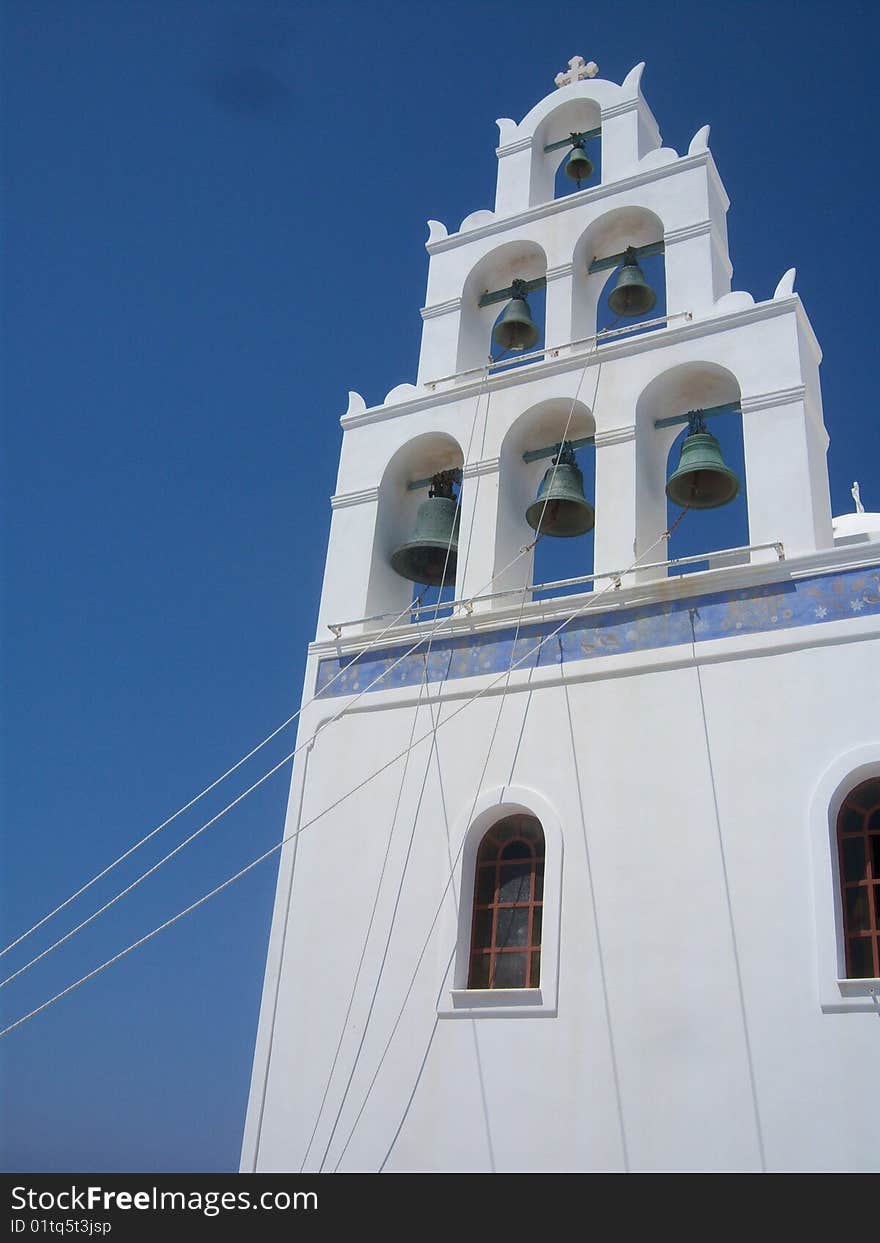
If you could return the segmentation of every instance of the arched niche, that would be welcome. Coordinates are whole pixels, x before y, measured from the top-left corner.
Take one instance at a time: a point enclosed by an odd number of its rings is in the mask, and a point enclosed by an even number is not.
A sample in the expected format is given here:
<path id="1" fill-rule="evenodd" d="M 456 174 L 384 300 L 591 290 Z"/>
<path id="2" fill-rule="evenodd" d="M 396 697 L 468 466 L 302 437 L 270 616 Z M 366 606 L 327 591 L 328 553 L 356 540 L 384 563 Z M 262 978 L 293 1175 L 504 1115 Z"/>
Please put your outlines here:
<path id="1" fill-rule="evenodd" d="M 655 377 L 640 394 L 636 407 L 636 548 L 640 556 L 647 551 L 682 511 L 668 502 L 665 491 L 668 474 L 678 466 L 680 440 L 687 432 L 687 424 L 656 429 L 655 420 L 683 415 L 692 411 L 740 401 L 740 385 L 735 375 L 726 368 L 708 361 L 694 361 L 676 366 Z M 741 490 L 737 501 L 721 510 L 690 510 L 681 525 L 688 524 L 687 541 L 682 543 L 682 537 L 658 545 L 644 560 L 648 564 L 691 552 L 696 553 L 748 543 L 744 477 L 738 467 L 742 454 L 741 416 L 730 414 L 707 422 L 708 429 L 721 440 L 726 463 L 741 476 Z M 713 543 L 722 511 L 728 525 L 735 520 L 740 537 Z M 730 452 L 735 440 L 739 443 L 739 454 Z"/>
<path id="2" fill-rule="evenodd" d="M 415 524 L 418 507 L 429 496 L 427 486 L 410 492 L 408 482 L 430 477 L 439 471 L 462 467 L 463 463 L 462 449 L 458 441 L 446 433 L 432 432 L 417 436 L 399 448 L 386 466 L 378 491 L 378 504 L 368 588 L 366 615 L 400 612 L 420 589 L 391 569 L 390 558 L 396 548 L 411 537 Z M 380 627 L 388 622 L 372 623 Z"/>
<path id="3" fill-rule="evenodd" d="M 573 440 L 593 436 L 595 432 L 594 419 L 587 405 L 566 395 L 545 400 L 524 411 L 510 427 L 502 442 L 499 471 L 499 509 L 496 530 L 494 573 L 498 573 L 514 559 L 521 548 L 535 539 L 535 532 L 526 522 L 525 511 L 535 498 L 544 473 L 553 464 L 550 457 L 529 463 L 523 461 L 523 453 L 560 442 L 567 425 L 566 439 Z M 514 590 L 534 581 L 535 558 L 533 550 L 518 560 L 496 580 L 492 591 Z M 585 549 L 592 549 L 591 536 L 572 539 L 542 541 L 570 547 L 569 570 L 561 576 L 574 576 L 591 573 L 591 565 L 587 565 Z M 578 462 L 584 474 L 585 493 L 591 501 L 594 494 L 594 452 L 582 448 L 578 453 Z M 510 599 L 497 602 L 509 606 Z"/>
<path id="4" fill-rule="evenodd" d="M 631 206 L 613 209 L 592 222 L 578 240 L 573 252 L 573 292 L 571 340 L 576 341 L 593 335 L 597 330 L 599 315 L 599 304 L 609 280 L 616 277 L 616 268 L 590 274 L 589 268 L 594 259 L 607 257 L 623 252 L 627 246 L 637 247 L 664 241 L 664 224 L 655 213 L 643 207 Z M 665 280 L 662 289 L 658 287 L 659 281 L 647 277 L 658 295 L 657 305 L 651 313 L 651 317 L 663 314 Z M 659 266 L 662 272 L 662 257 Z"/>
<path id="5" fill-rule="evenodd" d="M 567 138 L 573 132 L 582 133 L 599 127 L 601 123 L 601 112 L 599 104 L 595 100 L 586 98 L 573 98 L 562 103 L 542 120 L 535 130 L 532 145 L 529 198 L 530 206 L 554 200 L 556 173 L 561 163 L 568 158 L 570 147 L 565 147 L 549 152 L 544 152 L 544 147 Z M 597 170 L 601 167 L 601 138 L 588 140 L 586 149 Z M 589 182 L 590 187 L 598 184 L 598 177 L 595 170 Z"/>
<path id="6" fill-rule="evenodd" d="M 486 293 L 509 287 L 514 279 L 532 280 L 546 275 L 547 259 L 543 248 L 535 242 L 522 240 L 502 244 L 481 259 L 469 273 L 463 287 L 456 370 L 460 372 L 484 366 L 490 354 L 492 326 L 506 303 L 497 303 L 484 307 L 478 305 L 481 296 Z"/>

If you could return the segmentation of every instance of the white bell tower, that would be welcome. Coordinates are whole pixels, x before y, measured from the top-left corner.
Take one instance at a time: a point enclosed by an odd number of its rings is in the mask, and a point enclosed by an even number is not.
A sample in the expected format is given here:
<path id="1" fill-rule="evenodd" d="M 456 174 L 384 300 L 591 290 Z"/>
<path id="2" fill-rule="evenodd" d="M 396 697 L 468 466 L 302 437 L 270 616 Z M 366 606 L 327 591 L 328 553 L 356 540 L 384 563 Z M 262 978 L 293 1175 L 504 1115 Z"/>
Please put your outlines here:
<path id="1" fill-rule="evenodd" d="M 242 1156 L 242 1170 L 735 1170 L 876 1168 L 880 1119 L 863 1101 L 864 1069 L 880 1048 L 880 810 L 873 830 L 872 781 L 880 793 L 879 537 L 833 539 L 817 342 L 788 270 L 765 302 L 731 288 L 724 189 L 702 125 L 683 155 L 663 145 L 636 66 L 618 86 L 577 56 L 520 123 L 501 118 L 495 209 L 471 212 L 455 232 L 429 221 L 429 274 L 417 382 L 396 385 L 377 408 L 349 394 L 316 640 L 310 647 Z M 748 544 L 707 549 L 684 576 L 668 561 L 666 483 L 695 410 L 712 427 L 741 421 Z M 524 516 L 561 441 L 595 447 L 595 473 L 583 486 L 595 510 L 594 565 L 585 566 L 571 540 L 575 595 L 534 589 L 534 532 Z M 455 569 L 451 603 L 411 612 L 413 584 L 392 569 L 392 554 L 409 539 L 432 476 L 459 471 L 457 545 L 439 549 Z M 627 255 L 663 265 L 654 307 L 602 330 L 605 300 Z M 492 326 L 509 298 L 524 287 L 539 320 L 537 347 L 499 357 Z M 863 802 L 864 876 L 844 869 L 839 820 L 852 798 Z M 560 169 L 578 142 L 601 170 L 559 194 Z M 695 483 L 688 526 L 702 519 Z"/>

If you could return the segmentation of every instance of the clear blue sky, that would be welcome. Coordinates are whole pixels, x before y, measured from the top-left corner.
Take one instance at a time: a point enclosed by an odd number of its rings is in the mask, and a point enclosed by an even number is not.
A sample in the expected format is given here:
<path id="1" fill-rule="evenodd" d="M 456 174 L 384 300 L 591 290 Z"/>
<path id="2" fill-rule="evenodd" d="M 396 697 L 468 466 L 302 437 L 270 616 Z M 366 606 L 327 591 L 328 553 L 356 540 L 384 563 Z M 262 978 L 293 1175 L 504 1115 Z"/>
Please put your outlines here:
<path id="1" fill-rule="evenodd" d="M 392 386 L 415 377 L 426 272 L 425 220 L 436 217 L 454 230 L 468 212 L 493 205 L 497 116 L 522 117 L 574 53 L 595 59 L 613 81 L 645 59 L 644 89 L 667 143 L 682 152 L 704 122 L 732 203 L 729 220 L 735 287 L 766 299 L 789 265 L 826 354 L 822 372 L 835 513 L 852 509 L 848 487 L 859 476 L 867 508 L 880 508 L 876 362 L 876 3 L 703 2 L 602 4 L 484 0 L 422 8 L 409 2 L 321 4 L 274 0 L 7 0 L 3 6 L 3 400 L 5 422 L 3 888 L 4 943 L 218 774 L 293 710 L 299 699 L 306 643 L 312 638 L 347 389 L 376 404 Z M 275 860 L 1 1042 L 5 1168 L 17 1170 L 229 1170 L 237 1166 L 275 879 Z M 281 837 L 288 772 L 284 771 L 119 906 L 0 995 L 4 1022 L 17 1017 L 195 898 Z M 103 900 L 223 804 L 221 790 L 91 893 Z M 235 794 L 290 748 L 284 738 L 229 788 Z M 85 901 L 52 926 L 59 933 L 92 909 Z M 21 951 L 50 943 L 47 929 Z"/>

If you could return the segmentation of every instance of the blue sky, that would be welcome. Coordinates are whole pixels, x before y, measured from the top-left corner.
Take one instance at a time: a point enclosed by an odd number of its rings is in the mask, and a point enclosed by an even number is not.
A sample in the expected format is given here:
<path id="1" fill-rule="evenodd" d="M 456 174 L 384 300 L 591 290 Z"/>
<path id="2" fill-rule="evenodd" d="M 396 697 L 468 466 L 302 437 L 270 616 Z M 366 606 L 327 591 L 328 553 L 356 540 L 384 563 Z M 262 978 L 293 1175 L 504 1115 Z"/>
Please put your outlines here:
<path id="1" fill-rule="evenodd" d="M 447 0 L 440 10 L 404 3 L 320 4 L 257 0 L 8 0 L 2 9 L 4 545 L 3 944 L 210 781 L 295 709 L 317 606 L 346 395 L 351 387 L 375 405 L 392 386 L 415 377 L 427 264 L 425 220 L 436 217 L 453 230 L 470 210 L 493 206 L 497 116 L 522 117 L 576 52 L 598 61 L 603 75 L 619 82 L 637 60 L 648 62 L 642 85 L 668 144 L 681 151 L 704 122 L 727 190 L 734 287 L 766 299 L 787 267 L 798 266 L 798 287 L 825 353 L 822 374 L 835 513 L 851 510 L 850 482 L 858 476 L 867 508 L 880 509 L 873 311 L 877 282 L 870 256 L 876 213 L 875 3 L 574 4 Z M 2 1041 L 3 1167 L 12 1170 L 229 1170 L 237 1167 L 275 879 L 275 860 Z M 216 884 L 281 837 L 288 775 L 285 769 L 135 893 L 0 994 L 4 1022 L 18 1017 Z M 13 969 L 111 895 L 279 759 L 293 744 L 285 737 L 2 963 Z M 717 529 L 716 545 L 741 536 L 734 512 Z M 702 551 L 708 528 L 692 531 L 678 551 Z M 736 460 L 736 428 L 724 448 Z"/>

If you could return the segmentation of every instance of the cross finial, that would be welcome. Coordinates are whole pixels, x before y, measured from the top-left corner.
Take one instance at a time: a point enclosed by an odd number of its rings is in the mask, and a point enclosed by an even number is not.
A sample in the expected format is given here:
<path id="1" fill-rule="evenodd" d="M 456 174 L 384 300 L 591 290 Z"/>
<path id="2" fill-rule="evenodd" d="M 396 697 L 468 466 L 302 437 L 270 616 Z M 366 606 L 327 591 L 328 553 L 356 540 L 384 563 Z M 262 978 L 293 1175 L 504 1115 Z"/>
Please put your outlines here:
<path id="1" fill-rule="evenodd" d="M 598 72 L 598 65 L 594 62 L 585 63 L 584 58 L 578 55 L 573 57 L 568 61 L 569 71 L 557 74 L 554 80 L 558 89 L 574 83 L 583 78 L 594 78 Z"/>
<path id="2" fill-rule="evenodd" d="M 863 504 L 860 497 L 860 490 L 858 481 L 855 481 L 852 486 L 851 493 L 856 505 L 856 513 L 863 513 L 865 512 Z"/>

